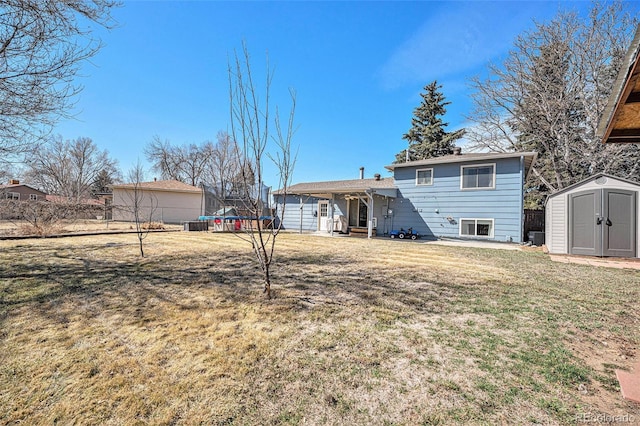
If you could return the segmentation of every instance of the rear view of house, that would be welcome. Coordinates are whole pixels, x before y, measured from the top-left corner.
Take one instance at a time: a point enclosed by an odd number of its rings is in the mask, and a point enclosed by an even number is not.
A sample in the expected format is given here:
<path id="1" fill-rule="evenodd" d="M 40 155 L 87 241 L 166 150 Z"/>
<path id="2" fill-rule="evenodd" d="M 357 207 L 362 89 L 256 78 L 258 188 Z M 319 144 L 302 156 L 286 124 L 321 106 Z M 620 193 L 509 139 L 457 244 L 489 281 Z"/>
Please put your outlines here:
<path id="1" fill-rule="evenodd" d="M 412 227 L 421 234 L 433 238 L 442 237 L 484 239 L 499 241 L 523 242 L 524 183 L 537 154 L 532 152 L 516 153 L 475 153 L 463 154 L 456 150 L 456 154 L 424 160 L 397 164 L 386 167 L 394 173 L 395 183 L 398 189 L 398 196 L 391 205 L 393 216 L 394 227 Z"/>
<path id="2" fill-rule="evenodd" d="M 387 235 L 392 229 L 409 228 L 428 238 L 465 238 L 520 242 L 524 240 L 523 223 L 524 182 L 537 156 L 534 152 L 512 153 L 476 153 L 462 154 L 459 149 L 452 155 L 385 166 L 394 177 L 366 179 L 361 175 L 361 180 L 314 182 L 293 185 L 288 189 L 285 213 L 279 213 L 284 229 L 304 231 L 339 231 L 368 229 L 368 234 Z M 281 212 L 283 194 L 276 191 L 275 196 Z"/>

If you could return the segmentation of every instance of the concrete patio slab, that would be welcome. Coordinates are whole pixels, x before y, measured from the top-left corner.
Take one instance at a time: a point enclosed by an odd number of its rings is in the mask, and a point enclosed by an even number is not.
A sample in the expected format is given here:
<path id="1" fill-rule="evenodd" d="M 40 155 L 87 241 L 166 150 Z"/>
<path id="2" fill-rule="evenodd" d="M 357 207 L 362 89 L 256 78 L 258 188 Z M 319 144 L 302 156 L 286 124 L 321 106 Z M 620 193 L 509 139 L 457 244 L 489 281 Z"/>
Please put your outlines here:
<path id="1" fill-rule="evenodd" d="M 616 258 L 603 258 L 588 256 L 581 256 L 550 254 L 550 259 L 555 262 L 568 263 L 581 264 L 600 267 L 604 267 L 622 269 L 635 269 L 640 270 L 640 259 Z"/>

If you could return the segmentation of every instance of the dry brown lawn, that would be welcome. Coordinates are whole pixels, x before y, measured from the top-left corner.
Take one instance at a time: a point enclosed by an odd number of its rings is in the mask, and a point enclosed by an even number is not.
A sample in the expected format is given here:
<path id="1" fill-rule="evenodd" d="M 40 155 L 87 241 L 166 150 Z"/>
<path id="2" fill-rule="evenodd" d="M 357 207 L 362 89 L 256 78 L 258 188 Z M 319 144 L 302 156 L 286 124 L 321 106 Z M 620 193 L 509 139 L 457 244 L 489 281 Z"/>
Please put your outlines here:
<path id="1" fill-rule="evenodd" d="M 57 223 L 47 230 L 49 234 L 70 234 L 91 232 L 102 233 L 107 233 L 121 231 L 134 231 L 135 225 L 129 222 L 122 222 L 87 219 L 77 219 L 75 220 L 64 220 Z M 0 220 L 0 238 L 4 236 L 27 236 L 33 233 L 33 228 L 29 223 L 19 220 Z M 174 230 L 181 230 L 181 225 L 164 224 L 165 229 Z"/>
<path id="2" fill-rule="evenodd" d="M 410 242 L 319 237 L 284 234 L 279 238 L 273 301 L 263 300 L 259 273 L 246 243 L 231 234 L 181 233 L 151 234 L 146 241 L 147 258 L 139 259 L 134 235 L 122 235 L 0 241 L 0 424 L 447 424 L 571 424 L 598 416 L 620 416 L 640 423 L 640 406 L 621 399 L 613 369 L 631 367 L 638 362 L 637 346 L 640 341 L 640 272 L 554 263 L 541 253 L 436 246 Z"/>

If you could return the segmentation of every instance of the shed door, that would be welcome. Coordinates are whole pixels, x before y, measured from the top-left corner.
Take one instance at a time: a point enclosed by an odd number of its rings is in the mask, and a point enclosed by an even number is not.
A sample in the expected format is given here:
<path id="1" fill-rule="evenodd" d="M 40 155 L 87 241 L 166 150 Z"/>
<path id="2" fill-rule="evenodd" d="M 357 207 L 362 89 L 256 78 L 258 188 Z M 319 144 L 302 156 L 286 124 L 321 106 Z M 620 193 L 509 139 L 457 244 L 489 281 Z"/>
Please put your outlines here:
<path id="1" fill-rule="evenodd" d="M 636 253 L 636 195 L 634 192 L 614 189 L 603 189 L 603 210 L 606 214 L 602 224 L 603 240 L 603 256 L 628 257 L 635 257 Z"/>
<path id="2" fill-rule="evenodd" d="M 627 257 L 636 257 L 636 196 L 634 192 L 614 189 L 603 189 L 582 192 L 570 195 L 569 203 L 569 253 L 581 255 Z"/>
<path id="3" fill-rule="evenodd" d="M 597 223 L 597 219 L 600 215 L 601 197 L 600 190 L 589 191 L 571 194 L 569 198 L 569 250 L 570 254 L 587 255 L 599 256 L 601 252 L 601 237 Z"/>

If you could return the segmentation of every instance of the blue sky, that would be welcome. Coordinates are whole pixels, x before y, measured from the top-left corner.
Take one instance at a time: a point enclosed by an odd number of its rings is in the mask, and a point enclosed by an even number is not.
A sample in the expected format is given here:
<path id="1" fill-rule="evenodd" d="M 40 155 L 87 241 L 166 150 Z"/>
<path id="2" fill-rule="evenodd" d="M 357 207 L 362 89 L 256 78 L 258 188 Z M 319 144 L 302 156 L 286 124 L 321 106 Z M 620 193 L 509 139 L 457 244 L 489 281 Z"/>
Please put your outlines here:
<path id="1" fill-rule="evenodd" d="M 74 119 L 62 121 L 53 131 L 68 139 L 86 135 L 118 160 L 124 173 L 139 159 L 145 163 L 143 148 L 156 135 L 177 144 L 214 140 L 218 131 L 229 129 L 227 59 L 245 41 L 252 56 L 254 74 L 263 74 L 266 51 L 275 74 L 272 89 L 272 105 L 289 110 L 288 87 L 297 91 L 296 132 L 294 143 L 298 148 L 298 159 L 293 181 L 298 182 L 357 178 L 359 167 L 364 166 L 367 178 L 376 173 L 388 176 L 385 168 L 406 145 L 401 136 L 409 129 L 413 109 L 419 104 L 421 88 L 435 79 L 442 84 L 444 94 L 451 103 L 446 118 L 451 130 L 464 127 L 471 108 L 469 78 L 484 73 L 489 62 L 501 62 L 516 36 L 533 25 L 534 20 L 544 21 L 555 15 L 559 8 L 586 11 L 590 2 L 464 2 L 212 2 L 128 1 L 113 14 L 119 25 L 111 31 L 98 31 L 105 47 L 83 69 L 79 82 L 85 87 L 77 100 Z M 269 168 L 266 179 L 278 184 Z"/>

